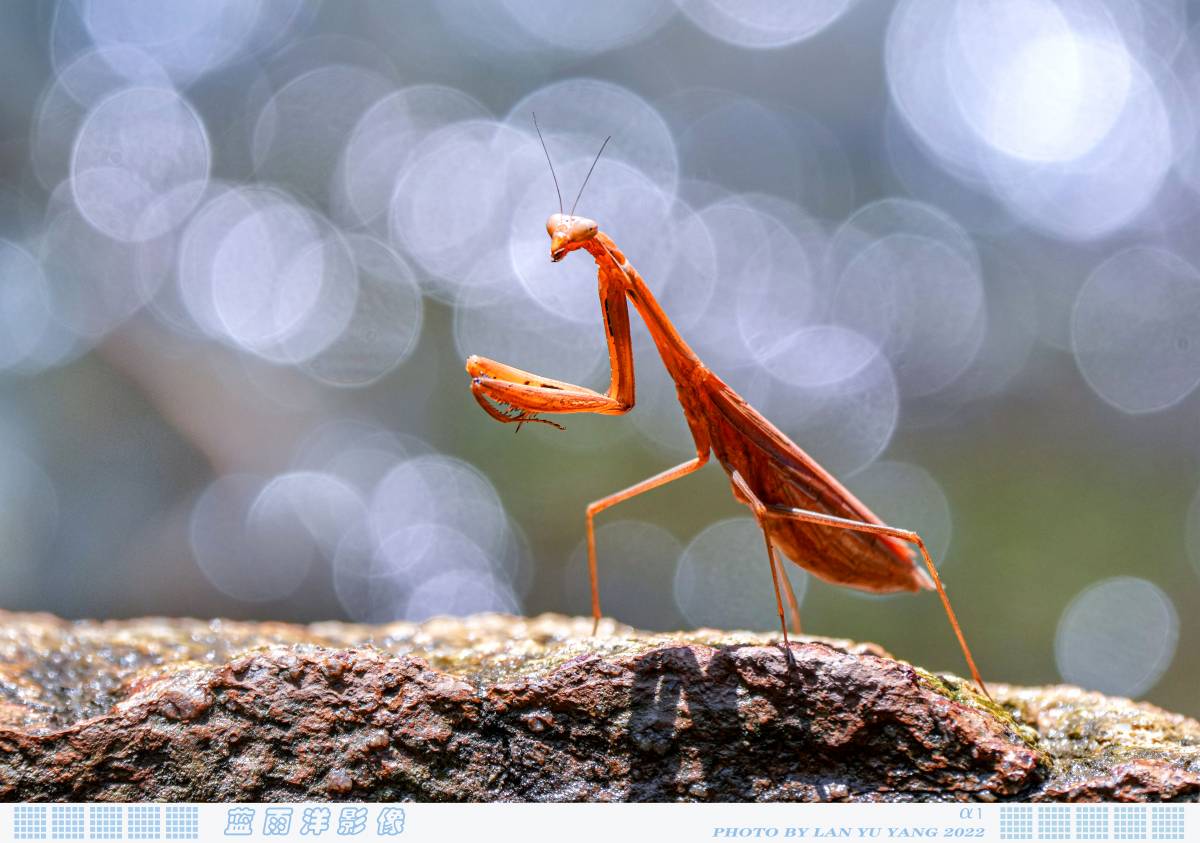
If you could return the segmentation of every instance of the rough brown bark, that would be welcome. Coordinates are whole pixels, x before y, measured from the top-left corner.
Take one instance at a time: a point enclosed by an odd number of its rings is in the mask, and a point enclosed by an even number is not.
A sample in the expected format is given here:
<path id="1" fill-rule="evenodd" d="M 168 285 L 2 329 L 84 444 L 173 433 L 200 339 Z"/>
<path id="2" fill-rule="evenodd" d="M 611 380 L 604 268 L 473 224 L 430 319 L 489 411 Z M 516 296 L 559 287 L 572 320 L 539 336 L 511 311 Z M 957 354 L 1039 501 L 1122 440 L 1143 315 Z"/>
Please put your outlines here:
<path id="1" fill-rule="evenodd" d="M 70 623 L 46 616 L 0 614 L 0 798 L 11 799 L 252 801 L 261 800 L 713 800 L 1196 799 L 1200 791 L 1200 723 L 1153 708 L 1068 688 L 993 688 L 999 707 L 980 699 L 961 679 L 935 676 L 889 657 L 876 646 L 820 639 L 793 644 L 794 668 L 768 636 L 710 631 L 652 635 L 612 625 L 591 639 L 590 621 L 549 615 L 529 620 L 497 616 L 384 626 L 254 624 L 157 619 L 103 623 Z"/>

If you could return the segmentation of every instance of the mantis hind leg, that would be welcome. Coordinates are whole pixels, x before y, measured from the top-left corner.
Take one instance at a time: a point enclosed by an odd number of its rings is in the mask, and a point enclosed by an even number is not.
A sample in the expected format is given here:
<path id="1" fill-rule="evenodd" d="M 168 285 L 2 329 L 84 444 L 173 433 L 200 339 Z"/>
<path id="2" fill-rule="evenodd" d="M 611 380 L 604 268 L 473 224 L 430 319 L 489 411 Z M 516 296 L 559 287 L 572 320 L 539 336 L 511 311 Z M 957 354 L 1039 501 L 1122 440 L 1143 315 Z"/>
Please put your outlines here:
<path id="1" fill-rule="evenodd" d="M 792 586 L 785 572 L 781 569 L 781 577 L 784 587 L 789 609 L 789 616 L 791 620 L 791 630 L 794 635 L 802 635 L 802 629 L 798 602 Z"/>
<path id="2" fill-rule="evenodd" d="M 795 667 L 794 659 L 791 649 L 780 592 L 779 581 L 781 577 L 787 583 L 786 574 L 780 571 L 774 548 L 765 527 L 763 532 L 775 593 L 777 608 L 782 634 L 784 651 L 789 667 Z M 791 591 L 790 583 L 788 584 L 789 602 L 794 605 L 794 595 Z"/>
<path id="3" fill-rule="evenodd" d="M 765 521 L 769 514 L 767 506 L 761 502 L 745 482 L 740 473 L 735 471 L 732 475 L 733 482 L 740 495 L 751 508 L 762 530 L 769 561 L 785 653 L 790 667 L 794 664 L 781 596 L 780 579 L 783 580 L 793 624 L 793 629 L 796 634 L 800 634 L 799 608 L 794 592 L 785 572 L 780 569 L 772 542 Z"/>
<path id="4" fill-rule="evenodd" d="M 974 681 L 986 698 L 992 699 L 981 677 L 936 569 L 922 538 L 915 532 L 792 508 L 765 504 L 758 499 L 737 471 L 730 477 L 739 495 L 752 507 L 761 524 L 764 518 L 791 518 L 838 529 L 844 529 L 873 534 L 890 536 L 916 545 L 930 574 L 947 616 L 953 629 Z"/>

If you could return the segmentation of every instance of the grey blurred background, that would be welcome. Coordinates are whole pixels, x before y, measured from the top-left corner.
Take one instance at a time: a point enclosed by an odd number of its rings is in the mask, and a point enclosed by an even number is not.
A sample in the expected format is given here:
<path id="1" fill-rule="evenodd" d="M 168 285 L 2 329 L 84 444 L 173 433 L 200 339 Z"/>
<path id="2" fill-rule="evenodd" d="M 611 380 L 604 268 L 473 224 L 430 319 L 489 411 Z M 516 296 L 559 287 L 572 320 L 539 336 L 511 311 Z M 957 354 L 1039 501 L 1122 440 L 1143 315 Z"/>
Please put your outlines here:
<path id="1" fill-rule="evenodd" d="M 614 136 L 578 206 L 620 243 L 702 358 L 886 519 L 926 535 L 986 678 L 1030 684 L 1068 681 L 1199 715 L 1200 481 L 1200 283 L 1197 11 L 1182 0 L 1053 0 L 772 3 L 719 0 L 643 0 L 564 7 L 531 1 L 385 2 L 62 0 L 0 7 L 0 606 L 78 617 L 173 615 L 381 621 L 486 610 L 587 612 L 583 510 L 586 503 L 689 457 L 690 440 L 652 344 L 636 325 L 638 405 L 627 417 L 561 417 L 567 428 L 498 426 L 472 402 L 462 363 L 471 352 L 603 390 L 607 365 L 590 259 L 550 264 L 544 223 L 559 203 L 529 116 L 536 110 L 569 205 L 603 137 Z M 773 594 L 759 536 L 713 465 L 697 475 L 603 514 L 599 535 L 605 613 L 641 626 L 774 628 Z M 934 595 L 875 598 L 822 584 L 792 567 L 807 632 L 874 640 L 915 663 L 962 672 L 961 657 Z"/>

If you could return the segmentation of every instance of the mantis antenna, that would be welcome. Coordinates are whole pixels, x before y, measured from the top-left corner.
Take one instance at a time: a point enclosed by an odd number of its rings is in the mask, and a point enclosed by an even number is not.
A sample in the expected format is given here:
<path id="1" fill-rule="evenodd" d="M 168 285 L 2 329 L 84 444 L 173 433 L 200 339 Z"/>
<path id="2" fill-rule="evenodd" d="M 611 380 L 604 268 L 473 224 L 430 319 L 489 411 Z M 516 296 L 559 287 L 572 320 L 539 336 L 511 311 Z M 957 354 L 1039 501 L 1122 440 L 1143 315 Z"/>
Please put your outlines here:
<path id="1" fill-rule="evenodd" d="M 536 113 L 531 112 L 534 125 L 548 162 L 556 188 L 560 209 L 560 214 L 563 213 L 562 197 L 558 182 L 548 150 L 541 133 L 536 118 Z"/>
<path id="2" fill-rule="evenodd" d="M 573 204 L 570 216 L 574 216 L 575 209 L 586 185 L 607 144 L 611 139 L 611 134 L 603 142 L 588 172 Z"/>

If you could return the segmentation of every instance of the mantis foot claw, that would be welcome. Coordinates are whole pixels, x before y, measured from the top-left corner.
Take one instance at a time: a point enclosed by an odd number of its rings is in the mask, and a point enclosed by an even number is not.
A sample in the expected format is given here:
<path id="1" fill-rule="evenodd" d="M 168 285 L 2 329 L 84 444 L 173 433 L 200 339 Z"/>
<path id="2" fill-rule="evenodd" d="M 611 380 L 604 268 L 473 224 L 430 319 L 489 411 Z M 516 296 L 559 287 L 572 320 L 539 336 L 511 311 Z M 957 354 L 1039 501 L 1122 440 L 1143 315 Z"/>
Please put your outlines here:
<path id="1" fill-rule="evenodd" d="M 551 420 L 539 418 L 535 415 L 530 413 L 525 413 L 514 408 L 514 413 L 511 417 L 511 421 L 515 421 L 517 426 L 514 432 L 519 432 L 523 424 L 530 422 L 540 423 L 549 425 L 560 430 L 565 430 L 564 426 Z"/>

